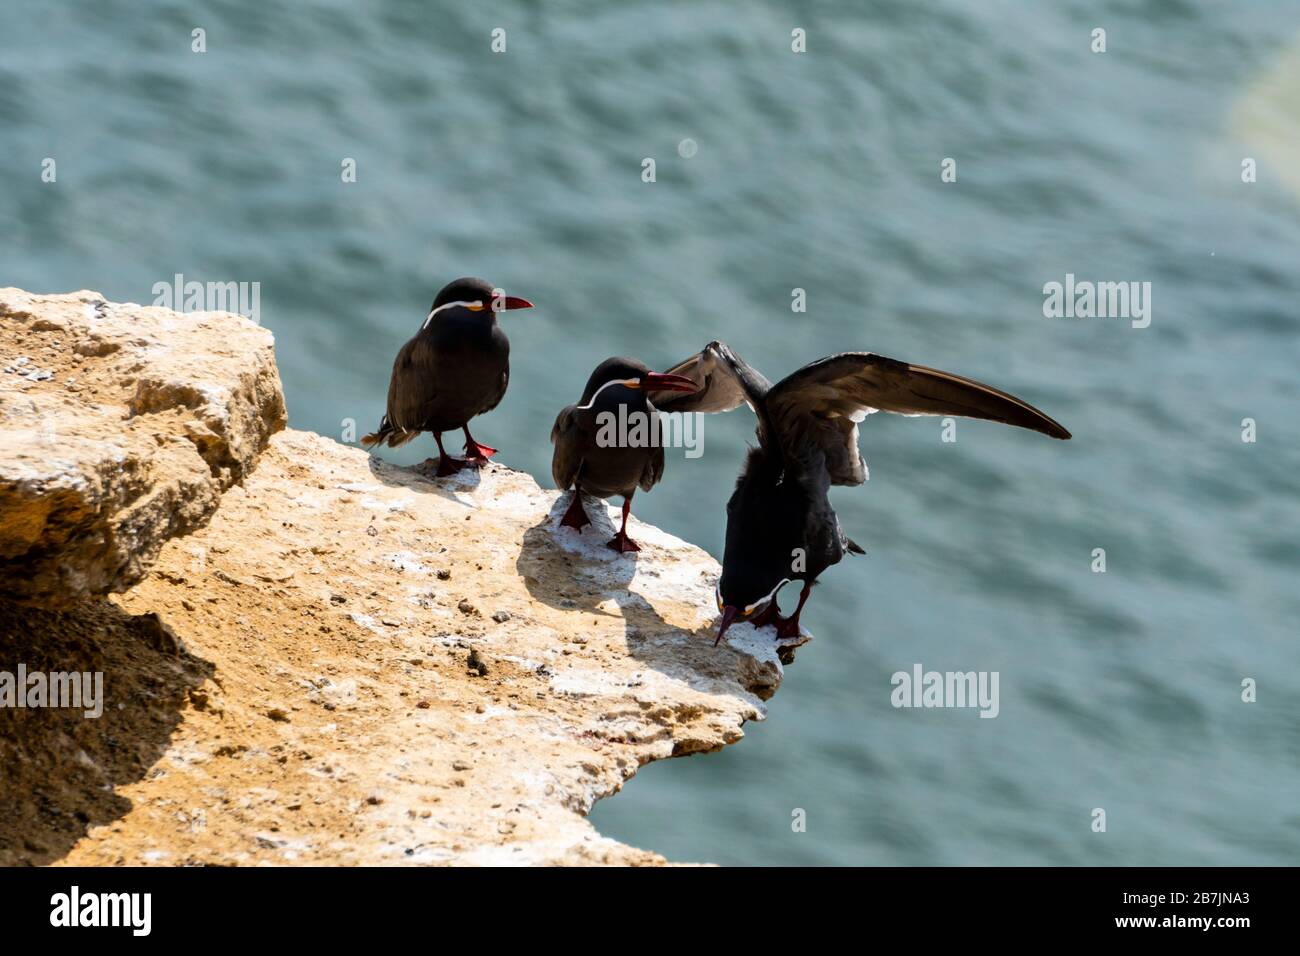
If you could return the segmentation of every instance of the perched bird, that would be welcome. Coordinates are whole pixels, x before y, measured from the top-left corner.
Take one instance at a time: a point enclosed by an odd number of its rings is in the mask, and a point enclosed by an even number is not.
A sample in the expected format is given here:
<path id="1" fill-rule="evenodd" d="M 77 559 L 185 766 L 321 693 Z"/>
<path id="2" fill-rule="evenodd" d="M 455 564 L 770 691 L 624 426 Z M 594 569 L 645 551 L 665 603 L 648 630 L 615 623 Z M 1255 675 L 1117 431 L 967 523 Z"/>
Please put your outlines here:
<path id="1" fill-rule="evenodd" d="M 695 381 L 701 388 L 689 395 L 670 396 L 658 404 L 663 411 L 722 412 L 747 402 L 757 416 L 758 447 L 751 449 L 728 504 L 722 575 L 717 588 L 717 604 L 722 616 L 716 644 L 736 619 L 776 624 L 779 639 L 799 634 L 799 617 L 817 577 L 849 552 L 864 553 L 844 532 L 827 496 L 830 485 L 857 485 L 865 481 L 868 473 L 857 446 L 858 423 L 877 409 L 907 415 L 947 415 L 983 419 L 1035 430 L 1057 439 L 1070 439 L 1070 433 L 1055 421 L 1021 399 L 964 377 L 863 352 L 842 353 L 814 361 L 774 385 L 718 341 L 668 372 Z M 782 618 L 776 602 L 779 589 L 796 580 L 802 583 L 798 605 L 791 617 Z"/>
<path id="2" fill-rule="evenodd" d="M 590 376 L 578 404 L 565 407 L 557 417 L 550 436 L 554 446 L 552 472 L 556 485 L 562 490 L 574 489 L 572 500 L 560 524 L 580 531 L 590 521 L 581 502 L 583 492 L 601 498 L 622 495 L 622 526 L 608 546 L 621 553 L 641 550 L 627 534 L 627 522 L 633 495 L 638 487 L 648 492 L 662 477 L 665 461 L 653 399 L 676 392 L 694 392 L 698 386 L 693 380 L 676 375 L 655 373 L 636 359 L 615 356 L 602 362 Z"/>
<path id="3" fill-rule="evenodd" d="M 474 441 L 467 426 L 471 418 L 496 408 L 506 391 L 509 378 L 509 340 L 497 322 L 497 311 L 531 308 L 529 300 L 503 294 L 481 278 L 464 277 L 447 284 L 438 294 L 420 330 L 398 351 L 390 380 L 386 412 L 377 431 L 362 438 L 363 446 L 370 447 L 386 441 L 390 448 L 406 444 L 423 431 L 433 432 L 440 454 L 437 476 L 447 476 L 467 467 L 482 467 L 497 450 Z M 460 428 L 464 431 L 466 458 L 450 457 L 443 446 L 442 432 Z"/>

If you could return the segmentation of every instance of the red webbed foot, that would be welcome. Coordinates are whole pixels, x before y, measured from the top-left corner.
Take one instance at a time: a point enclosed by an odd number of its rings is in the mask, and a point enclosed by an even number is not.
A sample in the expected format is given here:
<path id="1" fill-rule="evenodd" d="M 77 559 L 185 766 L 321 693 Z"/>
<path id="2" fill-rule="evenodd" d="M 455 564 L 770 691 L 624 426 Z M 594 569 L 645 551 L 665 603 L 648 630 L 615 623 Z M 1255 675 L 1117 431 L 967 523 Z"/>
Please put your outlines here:
<path id="1" fill-rule="evenodd" d="M 489 446 L 484 445 L 477 442 L 467 442 L 465 446 L 465 450 L 467 458 L 470 462 L 475 462 L 477 467 L 487 464 L 492 455 L 496 454 L 498 450 Z"/>
<path id="2" fill-rule="evenodd" d="M 778 621 L 776 627 L 776 636 L 778 640 L 786 640 L 799 637 L 801 633 L 800 623 L 797 614 L 788 618 L 783 618 Z"/>
<path id="3" fill-rule="evenodd" d="M 443 454 L 439 456 L 438 466 L 434 476 L 439 477 L 446 477 L 455 474 L 468 467 L 475 467 L 471 460 Z"/>
<path id="4" fill-rule="evenodd" d="M 587 525 L 592 523 L 582 504 L 580 491 L 575 490 L 569 506 L 559 523 L 563 527 L 570 527 L 580 532 Z"/>
<path id="5" fill-rule="evenodd" d="M 801 613 L 808 599 L 812 585 L 806 582 L 801 591 L 798 605 L 793 615 L 788 618 L 778 618 L 777 627 L 777 641 L 797 638 L 801 635 L 800 620 Z"/>
<path id="6" fill-rule="evenodd" d="M 639 545 L 627 535 L 625 530 L 621 530 L 615 536 L 607 542 L 607 547 L 620 553 L 639 552 L 641 549 Z"/>
<path id="7" fill-rule="evenodd" d="M 608 547 L 620 553 L 639 552 L 641 547 L 627 535 L 627 526 L 630 515 L 631 496 L 624 499 L 622 506 L 622 522 L 619 530 L 613 539 L 606 543 Z"/>

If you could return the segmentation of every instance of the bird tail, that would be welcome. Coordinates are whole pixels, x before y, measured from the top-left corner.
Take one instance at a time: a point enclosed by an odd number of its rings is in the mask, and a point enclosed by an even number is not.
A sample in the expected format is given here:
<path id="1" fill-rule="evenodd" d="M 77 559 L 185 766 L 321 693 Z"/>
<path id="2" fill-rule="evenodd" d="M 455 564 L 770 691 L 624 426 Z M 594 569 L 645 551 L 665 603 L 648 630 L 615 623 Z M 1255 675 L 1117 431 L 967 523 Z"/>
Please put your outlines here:
<path id="1" fill-rule="evenodd" d="M 416 431 L 409 431 L 395 427 L 386 414 L 382 419 L 379 427 L 376 432 L 365 435 L 361 440 L 362 446 L 368 448 L 387 442 L 389 447 L 398 447 L 407 443 L 415 438 L 420 433 Z"/>

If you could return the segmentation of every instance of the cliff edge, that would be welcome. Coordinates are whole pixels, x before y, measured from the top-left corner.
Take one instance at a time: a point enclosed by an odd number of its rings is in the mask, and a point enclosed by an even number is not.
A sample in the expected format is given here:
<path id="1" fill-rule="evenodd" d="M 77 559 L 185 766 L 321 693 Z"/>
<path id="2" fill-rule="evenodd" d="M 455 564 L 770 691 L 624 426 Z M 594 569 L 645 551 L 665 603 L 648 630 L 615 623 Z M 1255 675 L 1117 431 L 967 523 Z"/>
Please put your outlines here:
<path id="1" fill-rule="evenodd" d="M 700 549 L 634 520 L 640 555 L 618 555 L 603 547 L 617 515 L 588 503 L 596 524 L 580 536 L 557 526 L 565 501 L 502 464 L 436 481 L 429 466 L 402 469 L 318 435 L 284 429 L 284 405 L 268 332 L 237 316 L 105 303 L 96 293 L 42 296 L 0 288 L 0 673 L 102 673 L 102 715 L 72 708 L 0 706 L 0 864 L 657 864 L 663 858 L 601 837 L 584 817 L 596 799 L 614 792 L 648 760 L 715 750 L 741 739 L 744 721 L 761 719 L 795 645 L 777 649 L 772 632 L 739 625 L 714 649 L 716 563 Z"/>

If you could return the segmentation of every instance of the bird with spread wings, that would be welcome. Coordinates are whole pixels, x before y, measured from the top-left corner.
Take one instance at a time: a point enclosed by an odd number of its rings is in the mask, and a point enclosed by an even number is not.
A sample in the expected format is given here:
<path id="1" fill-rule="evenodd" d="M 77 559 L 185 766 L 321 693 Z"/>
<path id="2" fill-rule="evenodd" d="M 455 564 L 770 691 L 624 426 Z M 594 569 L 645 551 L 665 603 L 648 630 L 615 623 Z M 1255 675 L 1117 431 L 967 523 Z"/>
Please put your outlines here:
<path id="1" fill-rule="evenodd" d="M 1018 397 L 962 376 L 865 352 L 846 352 L 813 361 L 773 385 L 722 342 L 715 341 L 666 373 L 692 380 L 700 387 L 693 393 L 649 393 L 655 407 L 664 412 L 725 412 L 747 403 L 756 415 L 758 446 L 751 449 L 727 506 L 727 529 L 717 603 L 722 616 L 716 644 L 735 620 L 776 624 L 779 640 L 799 634 L 799 616 L 819 575 L 847 553 L 864 553 L 844 532 L 827 496 L 831 485 L 859 485 L 867 479 L 867 469 L 858 448 L 858 424 L 876 410 L 911 416 L 936 415 L 983 419 L 1037 431 L 1057 439 L 1070 439 L 1070 433 L 1056 421 Z M 803 585 L 794 614 L 782 618 L 776 599 L 781 588 L 797 579 Z"/>

